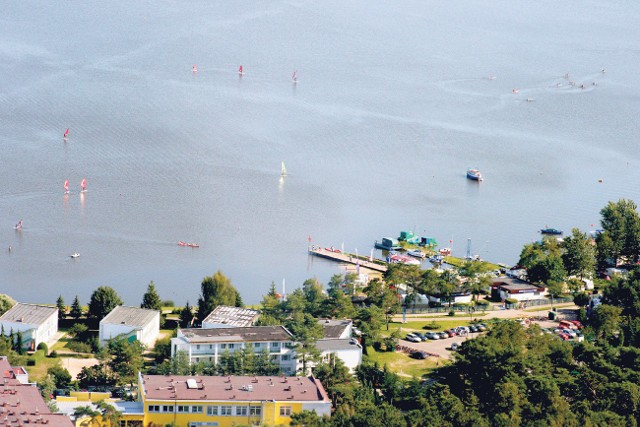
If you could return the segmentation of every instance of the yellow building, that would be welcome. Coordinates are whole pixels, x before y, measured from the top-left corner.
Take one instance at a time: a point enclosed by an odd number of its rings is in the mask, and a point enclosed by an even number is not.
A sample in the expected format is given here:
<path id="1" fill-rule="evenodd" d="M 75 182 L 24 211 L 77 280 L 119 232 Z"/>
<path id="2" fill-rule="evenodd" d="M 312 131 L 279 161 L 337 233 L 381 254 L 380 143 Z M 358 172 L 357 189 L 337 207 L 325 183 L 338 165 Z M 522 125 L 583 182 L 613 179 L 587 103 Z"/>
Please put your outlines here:
<path id="1" fill-rule="evenodd" d="M 330 415 L 331 403 L 321 383 L 313 377 L 295 377 L 211 376 L 139 375 L 139 387 L 140 399 L 143 405 L 145 427 L 165 426 L 170 423 L 177 427 L 228 427 L 242 425 L 263 425 L 270 426 L 290 424 L 292 414 L 307 410 L 314 410 L 320 415 Z"/>

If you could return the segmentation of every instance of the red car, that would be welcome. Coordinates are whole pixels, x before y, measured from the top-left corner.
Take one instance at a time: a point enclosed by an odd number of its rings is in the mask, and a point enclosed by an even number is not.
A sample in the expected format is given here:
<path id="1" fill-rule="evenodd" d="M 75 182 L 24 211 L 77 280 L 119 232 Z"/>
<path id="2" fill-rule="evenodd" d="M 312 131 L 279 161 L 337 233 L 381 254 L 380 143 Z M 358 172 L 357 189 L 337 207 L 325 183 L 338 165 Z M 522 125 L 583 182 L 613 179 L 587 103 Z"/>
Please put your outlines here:
<path id="1" fill-rule="evenodd" d="M 570 336 L 567 334 L 563 332 L 559 333 L 558 335 L 561 339 L 566 341 L 570 339 Z"/>

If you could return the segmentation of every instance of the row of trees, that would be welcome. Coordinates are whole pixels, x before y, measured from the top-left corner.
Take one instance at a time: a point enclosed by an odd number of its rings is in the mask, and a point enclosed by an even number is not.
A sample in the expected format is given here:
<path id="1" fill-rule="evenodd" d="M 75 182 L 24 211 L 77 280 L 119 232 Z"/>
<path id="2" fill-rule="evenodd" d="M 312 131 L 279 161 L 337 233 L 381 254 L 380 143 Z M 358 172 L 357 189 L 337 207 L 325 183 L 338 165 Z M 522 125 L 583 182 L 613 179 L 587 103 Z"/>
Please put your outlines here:
<path id="1" fill-rule="evenodd" d="M 561 242 L 551 238 L 546 238 L 541 241 L 525 245 L 520 255 L 519 265 L 527 267 L 529 280 L 536 283 L 557 283 L 566 281 L 567 277 L 588 278 L 593 277 L 596 270 L 600 271 L 623 264 L 628 265 L 636 264 L 640 258 L 640 215 L 637 210 L 637 206 L 633 201 L 622 199 L 617 202 L 610 202 L 600 211 L 602 229 L 596 232 L 595 242 L 592 236 L 576 228 L 572 229 L 571 234 Z"/>

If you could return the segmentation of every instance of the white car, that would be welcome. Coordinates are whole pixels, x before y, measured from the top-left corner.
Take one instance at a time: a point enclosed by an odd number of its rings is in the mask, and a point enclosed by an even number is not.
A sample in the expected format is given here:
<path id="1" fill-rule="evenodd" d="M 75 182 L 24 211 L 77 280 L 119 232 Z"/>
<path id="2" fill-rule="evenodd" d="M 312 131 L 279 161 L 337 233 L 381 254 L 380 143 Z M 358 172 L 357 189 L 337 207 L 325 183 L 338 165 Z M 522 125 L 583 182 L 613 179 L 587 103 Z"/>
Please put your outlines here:
<path id="1" fill-rule="evenodd" d="M 422 340 L 421 338 L 412 333 L 408 333 L 405 338 L 407 341 L 414 342 L 421 342 Z"/>

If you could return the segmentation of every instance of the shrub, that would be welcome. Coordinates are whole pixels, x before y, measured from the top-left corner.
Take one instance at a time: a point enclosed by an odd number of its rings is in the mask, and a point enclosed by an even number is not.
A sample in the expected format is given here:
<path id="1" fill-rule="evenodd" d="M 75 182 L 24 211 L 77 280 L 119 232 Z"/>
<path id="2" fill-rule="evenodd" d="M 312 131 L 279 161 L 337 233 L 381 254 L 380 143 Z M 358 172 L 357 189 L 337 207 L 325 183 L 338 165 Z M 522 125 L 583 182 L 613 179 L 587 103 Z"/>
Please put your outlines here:
<path id="1" fill-rule="evenodd" d="M 71 341 L 67 344 L 68 348 L 75 352 L 82 353 L 91 353 L 92 349 L 91 345 L 83 342 Z"/>
<path id="2" fill-rule="evenodd" d="M 57 351 L 53 350 L 49 355 L 50 358 L 57 358 L 58 356 L 58 355 Z"/>
<path id="3" fill-rule="evenodd" d="M 164 307 L 175 307 L 175 304 L 173 300 L 164 300 L 162 301 L 161 302 L 161 306 Z"/>
<path id="4" fill-rule="evenodd" d="M 441 329 L 441 325 L 434 320 L 429 323 L 423 326 L 423 329 L 430 330 L 434 330 Z"/>
<path id="5" fill-rule="evenodd" d="M 448 313 L 448 316 L 452 316 L 451 317 L 455 316 L 455 312 L 454 310 L 450 310 Z"/>
<path id="6" fill-rule="evenodd" d="M 41 342 L 37 347 L 37 350 L 42 350 L 46 356 L 47 353 L 48 355 L 48 347 L 46 343 L 45 342 Z"/>
<path id="7" fill-rule="evenodd" d="M 75 323 L 73 326 L 68 329 L 68 334 L 72 337 L 77 337 L 88 331 L 88 326 L 82 323 Z"/>

